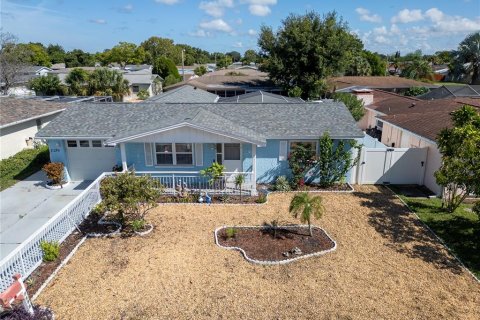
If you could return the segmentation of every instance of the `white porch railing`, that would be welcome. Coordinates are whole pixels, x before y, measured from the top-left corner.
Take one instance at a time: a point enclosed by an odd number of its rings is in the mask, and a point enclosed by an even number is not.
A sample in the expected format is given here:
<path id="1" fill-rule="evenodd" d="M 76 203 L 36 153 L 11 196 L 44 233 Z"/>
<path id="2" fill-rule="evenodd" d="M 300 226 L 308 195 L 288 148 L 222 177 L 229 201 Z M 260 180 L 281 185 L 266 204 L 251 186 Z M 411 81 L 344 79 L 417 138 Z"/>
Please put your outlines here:
<path id="1" fill-rule="evenodd" d="M 151 177 L 165 188 L 165 193 L 175 195 L 182 187 L 185 188 L 196 191 L 203 191 L 212 194 L 240 194 L 240 188 L 235 184 L 235 180 L 238 175 L 244 175 L 245 181 L 242 185 L 242 194 L 256 194 L 256 184 L 254 180 L 252 172 L 225 172 L 221 178 L 214 182 L 210 182 L 208 177 L 201 176 L 199 171 L 166 171 L 162 172 L 152 171 L 144 171 L 140 172 L 136 172 L 136 175 L 147 175 Z"/>
<path id="2" fill-rule="evenodd" d="M 100 182 L 108 173 L 103 173 L 91 184 L 65 207 L 51 218 L 47 222 L 28 238 L 6 257 L 0 261 L 0 292 L 6 290 L 13 282 L 12 276 L 17 273 L 21 274 L 23 279 L 27 277 L 42 263 L 43 255 L 40 245 L 40 241 L 54 241 L 63 242 L 71 233 L 85 218 L 96 204 L 100 202 Z"/>

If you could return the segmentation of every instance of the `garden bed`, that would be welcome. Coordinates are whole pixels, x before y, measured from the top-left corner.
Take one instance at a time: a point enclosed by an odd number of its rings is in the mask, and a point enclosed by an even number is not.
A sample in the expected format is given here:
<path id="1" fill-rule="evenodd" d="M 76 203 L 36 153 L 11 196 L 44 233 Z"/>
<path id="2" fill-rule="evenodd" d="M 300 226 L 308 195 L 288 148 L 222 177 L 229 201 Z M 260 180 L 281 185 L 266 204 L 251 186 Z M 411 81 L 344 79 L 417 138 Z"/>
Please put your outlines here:
<path id="1" fill-rule="evenodd" d="M 263 189 L 272 192 L 329 192 L 353 192 L 354 190 L 350 184 L 346 183 L 342 183 L 340 184 L 336 184 L 330 187 L 321 187 L 317 184 L 306 184 L 295 189 L 292 189 L 288 191 L 280 191 L 276 190 L 274 184 L 263 184 L 259 185 L 259 189 Z"/>
<path id="2" fill-rule="evenodd" d="M 265 195 L 253 196 L 245 195 L 241 197 L 241 199 L 239 195 L 222 195 L 211 195 L 212 200 L 212 204 L 255 204 L 267 202 L 266 201 Z M 158 198 L 157 203 L 195 203 L 199 204 L 198 195 L 192 195 L 185 197 L 176 196 L 170 195 L 163 195 Z M 205 199 L 204 195 L 202 198 Z"/>
<path id="3" fill-rule="evenodd" d="M 86 234 L 92 233 L 103 234 L 107 234 L 113 232 L 117 229 L 117 226 L 109 224 L 98 224 L 99 216 L 92 214 L 85 219 L 79 227 L 80 231 L 76 230 L 73 232 L 61 243 L 58 257 L 55 261 L 47 262 L 42 262 L 40 266 L 32 272 L 25 282 L 27 285 L 27 291 L 30 296 L 33 296 L 42 285 L 72 251 Z"/>
<path id="4" fill-rule="evenodd" d="M 317 227 L 313 227 L 313 236 L 309 235 L 308 226 L 278 226 L 274 234 L 274 227 L 258 226 L 256 227 L 224 227 L 217 229 L 215 233 L 217 245 L 227 249 L 236 249 L 242 252 L 246 259 L 251 262 L 270 264 L 293 261 L 299 258 L 304 258 L 322 254 L 336 249 L 336 243 L 326 233 L 323 229 Z"/>

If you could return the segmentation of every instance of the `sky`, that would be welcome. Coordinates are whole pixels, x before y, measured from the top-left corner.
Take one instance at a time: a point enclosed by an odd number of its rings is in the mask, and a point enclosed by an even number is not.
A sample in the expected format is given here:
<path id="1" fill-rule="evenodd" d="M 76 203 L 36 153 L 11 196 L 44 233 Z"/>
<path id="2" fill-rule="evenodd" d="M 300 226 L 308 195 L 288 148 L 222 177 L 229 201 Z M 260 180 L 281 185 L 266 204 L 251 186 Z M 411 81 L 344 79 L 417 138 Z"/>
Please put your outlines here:
<path id="1" fill-rule="evenodd" d="M 424 0 L 408 1 L 380 0 L 376 1 L 312 0 L 209 0 L 204 1 L 184 0 L 0 0 L 0 23 L 3 32 L 9 32 L 17 36 L 20 42 L 35 42 L 61 44 L 67 51 L 77 48 L 91 52 L 102 51 L 124 41 L 138 44 L 152 36 L 171 38 L 177 43 L 187 44 L 213 52 L 244 51 L 248 49 L 258 49 L 257 44 L 258 33 L 262 25 L 270 26 L 275 30 L 281 26 L 281 21 L 291 13 L 302 14 L 314 10 L 321 14 L 335 10 L 349 25 L 351 32 L 357 34 L 368 50 L 388 54 L 399 50 L 403 54 L 420 48 L 425 54 L 437 51 L 455 49 L 467 34 L 480 30 L 480 0 Z"/>

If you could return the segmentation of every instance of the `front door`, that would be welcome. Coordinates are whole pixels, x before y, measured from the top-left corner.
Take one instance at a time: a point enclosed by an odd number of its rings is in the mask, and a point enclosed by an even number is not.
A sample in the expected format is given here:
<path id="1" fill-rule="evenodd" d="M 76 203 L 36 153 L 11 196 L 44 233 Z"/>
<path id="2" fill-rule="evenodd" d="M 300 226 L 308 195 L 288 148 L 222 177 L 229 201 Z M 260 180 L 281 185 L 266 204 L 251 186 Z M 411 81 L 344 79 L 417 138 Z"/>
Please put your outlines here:
<path id="1" fill-rule="evenodd" d="M 242 172 L 241 148 L 241 145 L 238 143 L 225 143 L 224 146 L 224 161 L 225 171 L 228 172 Z"/>

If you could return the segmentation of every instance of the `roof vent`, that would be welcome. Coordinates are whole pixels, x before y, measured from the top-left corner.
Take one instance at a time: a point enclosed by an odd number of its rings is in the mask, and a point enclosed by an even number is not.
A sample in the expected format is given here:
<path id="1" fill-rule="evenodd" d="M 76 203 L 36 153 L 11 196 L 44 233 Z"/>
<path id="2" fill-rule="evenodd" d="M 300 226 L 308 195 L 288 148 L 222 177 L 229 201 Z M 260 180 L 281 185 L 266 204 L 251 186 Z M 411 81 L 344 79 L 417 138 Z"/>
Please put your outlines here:
<path id="1" fill-rule="evenodd" d="M 183 119 L 186 120 L 184 121 L 191 120 L 191 118 L 189 117 L 187 117 Z"/>

